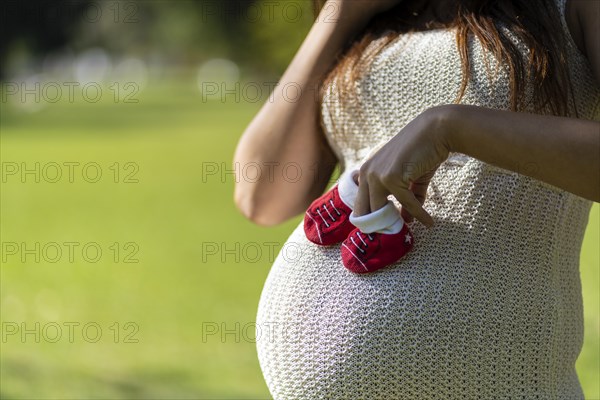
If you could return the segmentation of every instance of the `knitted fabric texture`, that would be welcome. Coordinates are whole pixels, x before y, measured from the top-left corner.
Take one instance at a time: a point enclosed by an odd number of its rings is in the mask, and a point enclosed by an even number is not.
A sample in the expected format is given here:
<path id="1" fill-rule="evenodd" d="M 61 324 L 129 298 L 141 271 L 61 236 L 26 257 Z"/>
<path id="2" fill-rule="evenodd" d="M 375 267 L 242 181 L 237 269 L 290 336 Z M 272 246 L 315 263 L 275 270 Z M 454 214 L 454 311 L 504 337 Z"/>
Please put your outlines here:
<path id="1" fill-rule="evenodd" d="M 592 202 L 524 175 L 498 168 L 462 154 L 453 153 L 440 167 L 430 184 L 425 206 L 436 222 L 431 230 L 416 222 L 409 224 L 415 239 L 414 249 L 394 265 L 377 272 L 358 276 L 346 270 L 342 264 L 339 245 L 328 247 L 315 246 L 305 238 L 302 223 L 293 232 L 272 267 L 264 285 L 257 313 L 257 346 L 259 361 L 268 387 L 274 399 L 570 399 L 584 398 L 574 366 L 583 342 L 583 317 L 579 265 L 580 249 Z M 357 95 L 342 105 L 334 81 L 321 105 L 326 134 L 344 169 L 357 164 L 377 145 L 390 139 L 428 107 L 453 103 L 462 79 L 460 60 L 453 30 L 435 30 L 399 36 L 378 55 L 366 75 L 357 84 Z M 504 70 L 490 78 L 485 65 L 486 56 L 494 71 L 496 61 L 483 50 L 477 39 L 471 39 L 472 78 L 462 103 L 497 109 L 509 109 L 509 80 Z M 579 118 L 600 120 L 600 94 L 587 61 L 570 38 L 564 18 L 564 0 L 556 0 L 562 16 L 562 28 L 568 37 L 568 61 Z M 522 171 L 538 166 L 524 162 Z"/>

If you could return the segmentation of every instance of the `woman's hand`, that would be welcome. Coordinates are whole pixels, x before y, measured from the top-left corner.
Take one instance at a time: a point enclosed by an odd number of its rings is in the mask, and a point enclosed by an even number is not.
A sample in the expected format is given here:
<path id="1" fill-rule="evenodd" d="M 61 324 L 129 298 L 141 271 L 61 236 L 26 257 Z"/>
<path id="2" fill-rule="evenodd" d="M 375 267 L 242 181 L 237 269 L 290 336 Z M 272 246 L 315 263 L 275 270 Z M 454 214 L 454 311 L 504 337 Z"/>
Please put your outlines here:
<path id="1" fill-rule="evenodd" d="M 443 106 L 432 108 L 424 112 L 408 124 L 392 139 L 363 164 L 360 169 L 359 180 L 359 190 L 355 205 L 355 213 L 359 216 L 378 210 L 386 204 L 388 195 L 392 194 L 402 204 L 402 215 L 405 220 L 411 221 L 413 216 L 428 227 L 433 226 L 433 219 L 422 207 L 429 183 L 439 165 L 448 158 L 449 152 L 446 135 L 448 131 L 446 122 L 448 111 Z"/>

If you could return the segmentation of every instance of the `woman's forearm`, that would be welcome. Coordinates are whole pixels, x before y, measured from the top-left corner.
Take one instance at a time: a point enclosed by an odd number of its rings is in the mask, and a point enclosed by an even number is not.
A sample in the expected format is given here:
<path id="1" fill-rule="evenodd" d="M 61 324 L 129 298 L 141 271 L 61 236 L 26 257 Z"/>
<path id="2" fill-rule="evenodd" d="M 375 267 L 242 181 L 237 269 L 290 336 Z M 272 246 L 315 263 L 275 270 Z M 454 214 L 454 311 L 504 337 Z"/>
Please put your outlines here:
<path id="1" fill-rule="evenodd" d="M 490 109 L 473 106 L 459 105 L 444 106 L 443 119 L 448 125 L 447 144 L 449 151 L 459 152 L 493 165 L 529 176 L 593 201 L 600 202 L 600 122 L 563 117 L 547 116 Z"/>
<path id="2" fill-rule="evenodd" d="M 330 1 L 324 9 L 268 100 L 243 133 L 233 161 L 243 170 L 243 166 L 250 164 L 263 168 L 260 179 L 247 180 L 242 176 L 237 179 L 235 194 L 236 204 L 245 215 L 256 222 L 266 224 L 278 223 L 302 211 L 309 200 L 323 190 L 333 169 L 335 158 L 325 145 L 318 125 L 319 117 L 317 90 L 322 77 L 332 65 L 340 51 L 347 42 L 369 19 L 351 10 L 341 1 Z M 301 179 L 287 182 L 280 170 L 290 164 L 301 171 Z M 275 172 L 269 171 L 275 165 Z"/>
<path id="3" fill-rule="evenodd" d="M 295 56 L 278 83 L 270 97 L 246 129 L 240 141 L 236 158 L 257 161 L 263 160 L 272 162 L 283 155 L 282 151 L 296 141 L 296 137 L 301 138 L 298 144 L 306 144 L 307 137 L 316 135 L 317 97 L 317 90 L 322 77 L 334 62 L 336 57 L 354 28 L 342 21 L 333 21 L 334 16 L 322 17 L 315 23 Z"/>

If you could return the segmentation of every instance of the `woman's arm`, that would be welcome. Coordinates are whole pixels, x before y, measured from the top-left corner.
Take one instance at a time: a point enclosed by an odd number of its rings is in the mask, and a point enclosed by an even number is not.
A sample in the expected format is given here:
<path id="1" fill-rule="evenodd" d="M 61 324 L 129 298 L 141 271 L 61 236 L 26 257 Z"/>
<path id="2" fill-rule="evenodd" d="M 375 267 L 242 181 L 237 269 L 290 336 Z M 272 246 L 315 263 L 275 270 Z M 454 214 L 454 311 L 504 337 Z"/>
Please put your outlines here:
<path id="1" fill-rule="evenodd" d="M 467 106 L 449 106 L 446 117 L 449 127 L 447 135 L 448 147 L 452 151 L 464 153 L 488 163 L 508 170 L 515 171 L 555 186 L 595 202 L 600 202 L 600 123 L 587 120 L 493 110 Z"/>
<path id="2" fill-rule="evenodd" d="M 361 167 L 359 178 L 359 191 L 355 206 L 356 215 L 363 215 L 383 207 L 389 194 L 393 194 L 403 206 L 403 216 L 410 221 L 412 215 L 429 227 L 434 221 L 422 207 L 429 181 L 437 168 L 448 156 L 449 152 L 459 152 L 496 166 L 540 180 L 593 201 L 600 202 L 600 123 L 586 120 L 489 109 L 475 106 L 459 105 L 445 105 L 428 109 L 411 122 Z"/>
<path id="3" fill-rule="evenodd" d="M 398 0 L 357 1 L 339 0 L 329 0 L 269 99 L 248 126 L 239 141 L 233 161 L 238 171 L 243 172 L 248 164 L 253 166 L 253 177 L 236 176 L 235 203 L 242 213 L 253 222 L 264 225 L 273 225 L 284 221 L 305 210 L 313 199 L 323 192 L 337 161 L 319 129 L 319 106 L 317 95 L 317 88 L 323 76 L 333 63 L 343 46 L 367 23 L 371 16 L 395 4 Z M 261 168 L 260 179 L 255 179 L 255 166 Z M 301 177 L 296 181 L 296 170 L 301 171 Z M 297 87 L 301 89 L 300 96 L 296 98 Z M 285 170 L 289 173 L 291 179 L 286 179 Z"/>

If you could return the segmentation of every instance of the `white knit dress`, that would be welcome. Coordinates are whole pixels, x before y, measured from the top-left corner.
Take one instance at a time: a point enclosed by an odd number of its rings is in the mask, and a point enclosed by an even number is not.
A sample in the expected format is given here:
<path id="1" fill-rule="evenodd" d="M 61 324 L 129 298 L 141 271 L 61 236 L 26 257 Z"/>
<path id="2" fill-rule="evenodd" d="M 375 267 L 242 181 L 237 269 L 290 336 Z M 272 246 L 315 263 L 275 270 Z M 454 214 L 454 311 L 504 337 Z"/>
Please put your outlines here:
<path id="1" fill-rule="evenodd" d="M 301 223 L 290 236 L 269 273 L 260 300 L 257 318 L 257 351 L 265 379 L 274 399 L 583 399 L 574 365 L 583 341 L 583 320 L 579 265 L 580 249 L 592 202 L 552 186 L 460 154 L 453 154 L 439 169 L 431 182 L 425 206 L 436 222 L 429 230 L 416 221 L 410 225 L 415 237 L 415 249 L 396 264 L 372 274 L 354 275 L 342 266 L 339 245 L 321 248 L 307 241 Z M 358 85 L 357 97 L 348 106 L 342 107 L 333 84 L 322 108 L 327 138 L 345 168 L 359 162 L 376 144 L 394 137 L 403 126 L 429 107 L 453 102 L 461 83 L 461 67 L 453 30 L 436 30 L 401 36 L 382 51 Z M 474 39 L 471 44 L 473 77 L 462 103 L 509 110 L 509 91 L 507 74 L 488 78 L 480 43 Z M 580 118 L 600 120 L 600 94 L 587 61 L 568 36 L 568 47 L 571 78 Z M 564 32 L 569 36 L 564 17 L 564 0 L 558 0 Z M 522 170 L 538 167 L 523 161 Z M 492 71 L 495 61 L 489 55 Z"/>

